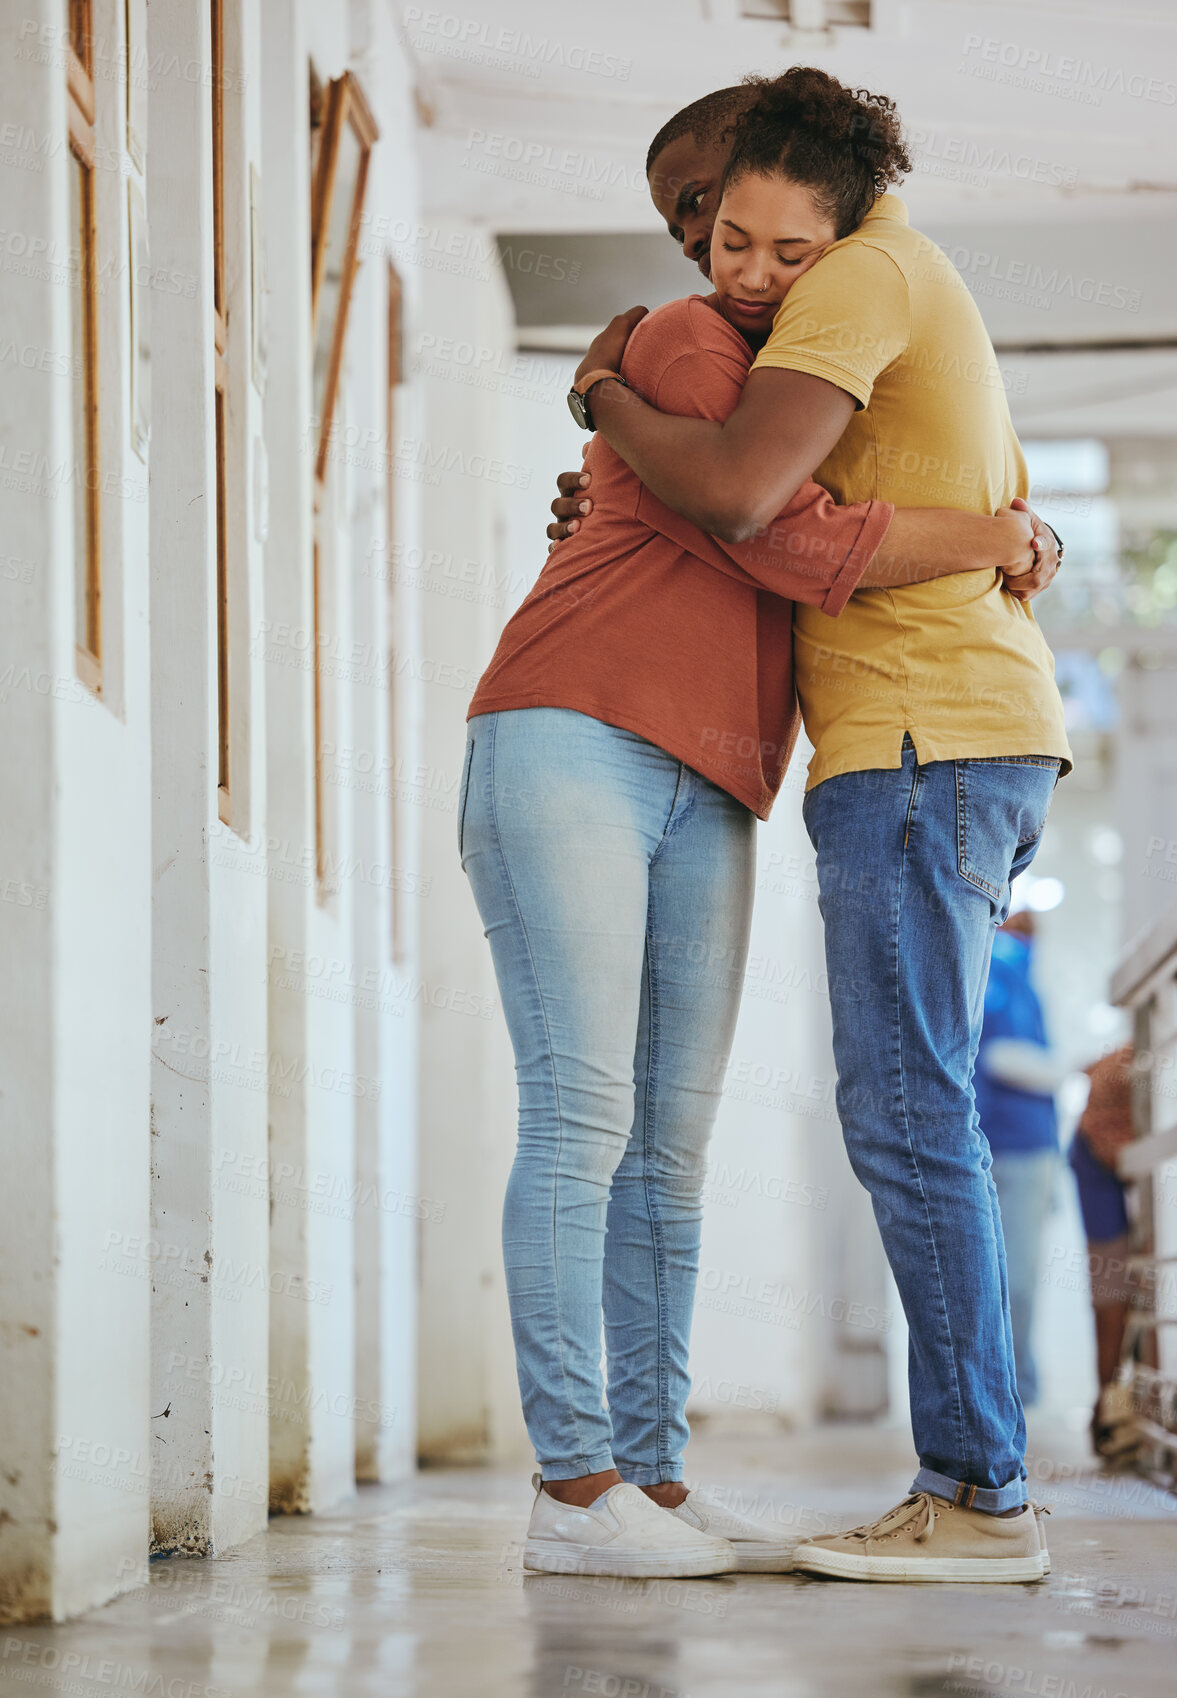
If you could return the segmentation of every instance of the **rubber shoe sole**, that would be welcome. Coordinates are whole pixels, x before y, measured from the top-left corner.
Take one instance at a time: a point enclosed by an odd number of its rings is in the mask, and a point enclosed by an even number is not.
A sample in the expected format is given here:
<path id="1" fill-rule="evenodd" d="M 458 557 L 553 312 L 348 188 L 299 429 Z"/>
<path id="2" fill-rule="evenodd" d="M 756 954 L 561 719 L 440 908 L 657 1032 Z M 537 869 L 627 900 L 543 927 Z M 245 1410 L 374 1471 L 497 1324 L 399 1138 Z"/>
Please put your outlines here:
<path id="1" fill-rule="evenodd" d="M 1043 1553 L 1019 1558 L 902 1558 L 854 1555 L 813 1546 L 800 1546 L 795 1554 L 795 1567 L 803 1572 L 844 1579 L 907 1583 L 1030 1583 L 1045 1578 L 1046 1560 Z"/>
<path id="2" fill-rule="evenodd" d="M 739 1566 L 736 1551 L 729 1545 L 726 1550 L 718 1540 L 719 1549 L 688 1552 L 681 1550 L 629 1552 L 612 1550 L 608 1547 L 587 1546 L 552 1540 L 528 1539 L 524 1546 L 523 1563 L 526 1570 L 569 1575 L 603 1575 L 630 1578 L 698 1578 L 732 1572 Z"/>

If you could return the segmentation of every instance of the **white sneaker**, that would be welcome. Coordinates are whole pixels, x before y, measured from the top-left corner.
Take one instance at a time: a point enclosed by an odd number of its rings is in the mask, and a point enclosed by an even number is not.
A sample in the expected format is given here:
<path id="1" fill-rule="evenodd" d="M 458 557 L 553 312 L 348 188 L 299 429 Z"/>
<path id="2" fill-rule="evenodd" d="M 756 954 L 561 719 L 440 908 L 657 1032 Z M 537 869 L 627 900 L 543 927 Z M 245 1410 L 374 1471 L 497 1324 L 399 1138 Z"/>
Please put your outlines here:
<path id="1" fill-rule="evenodd" d="M 663 1578 L 713 1576 L 737 1568 L 736 1554 L 726 1539 L 710 1536 L 653 1503 L 638 1487 L 624 1482 L 609 1489 L 587 1509 L 562 1503 L 544 1491 L 538 1473 L 531 1482 L 537 1491 L 523 1556 L 525 1568 L 553 1573 Z"/>
<path id="2" fill-rule="evenodd" d="M 709 1490 L 691 1489 L 683 1502 L 670 1512 L 701 1532 L 729 1541 L 736 1555 L 736 1569 L 740 1572 L 787 1572 L 793 1569 L 793 1553 L 798 1541 L 796 1537 L 786 1538 L 760 1521 L 738 1512 L 723 1501 L 732 1494 L 713 1488 Z"/>

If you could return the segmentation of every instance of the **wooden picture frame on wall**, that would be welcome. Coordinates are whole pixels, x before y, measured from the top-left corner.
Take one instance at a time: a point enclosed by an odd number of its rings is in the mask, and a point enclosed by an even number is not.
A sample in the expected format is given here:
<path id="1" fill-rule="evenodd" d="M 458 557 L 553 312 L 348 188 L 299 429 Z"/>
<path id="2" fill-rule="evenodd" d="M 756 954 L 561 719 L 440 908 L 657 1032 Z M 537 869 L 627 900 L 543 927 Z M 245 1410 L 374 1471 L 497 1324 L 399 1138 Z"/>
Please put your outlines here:
<path id="1" fill-rule="evenodd" d="M 95 208 L 95 84 L 93 72 L 93 36 L 90 0 L 69 0 L 66 69 L 71 248 L 77 257 L 76 269 L 71 262 L 71 342 L 73 361 L 72 431 L 75 575 L 75 653 L 78 676 L 93 693 L 101 695 L 103 679 L 100 448 L 98 321 L 98 239 Z"/>
<path id="2" fill-rule="evenodd" d="M 231 637 L 229 571 L 230 547 L 226 507 L 228 436 L 228 312 L 225 255 L 224 89 L 225 83 L 225 0 L 210 0 L 209 9 L 213 317 L 214 517 L 216 644 L 217 805 L 220 822 L 233 825 L 232 770 L 233 739 L 231 718 L 235 705 L 230 687 Z"/>
<path id="3" fill-rule="evenodd" d="M 399 635 L 399 613 L 396 578 L 396 468 L 395 443 L 397 394 L 404 377 L 403 328 L 403 284 L 392 259 L 387 262 L 387 342 L 386 437 L 386 511 L 385 558 L 387 575 L 386 596 L 387 638 L 390 656 L 394 656 Z M 404 868 L 400 865 L 402 837 L 397 778 L 400 768 L 400 715 L 397 695 L 395 666 L 389 676 L 388 730 L 392 780 L 390 785 L 389 814 L 391 882 L 390 901 L 390 954 L 394 963 L 400 964 L 406 957 L 403 896 Z"/>
<path id="4" fill-rule="evenodd" d="M 312 314 L 311 381 L 315 543 L 312 589 L 315 648 L 314 687 L 314 822 L 317 896 L 321 902 L 334 892 L 329 870 L 323 739 L 335 705 L 327 695 L 320 648 L 324 603 L 331 574 L 331 540 L 320 535 L 329 490 L 326 472 L 332 423 L 338 398 L 349 308 L 358 262 L 359 237 L 371 151 L 380 133 L 355 74 L 346 72 L 323 87 L 312 65 L 310 69 L 311 253 Z"/>
<path id="5" fill-rule="evenodd" d="M 146 37 L 147 0 L 125 0 L 126 115 L 126 143 L 129 156 L 138 171 L 144 172 L 146 163 L 148 92 Z"/>
<path id="6" fill-rule="evenodd" d="M 358 81 L 350 71 L 326 85 L 312 196 L 312 410 L 315 421 L 315 477 L 322 478 L 325 469 L 331 426 L 338 390 L 349 306 L 357 265 L 360 227 L 371 151 L 380 133 Z"/>

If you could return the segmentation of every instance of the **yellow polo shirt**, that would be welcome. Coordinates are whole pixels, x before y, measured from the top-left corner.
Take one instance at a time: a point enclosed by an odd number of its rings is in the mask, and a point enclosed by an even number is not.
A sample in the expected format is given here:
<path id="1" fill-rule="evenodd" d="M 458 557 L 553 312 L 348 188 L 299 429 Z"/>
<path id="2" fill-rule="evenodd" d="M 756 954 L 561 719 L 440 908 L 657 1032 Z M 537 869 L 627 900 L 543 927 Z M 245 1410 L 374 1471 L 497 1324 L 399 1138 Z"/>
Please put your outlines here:
<path id="1" fill-rule="evenodd" d="M 789 291 L 752 369 L 777 367 L 815 374 L 849 392 L 859 405 L 837 445 L 813 475 L 841 504 L 876 498 L 909 507 L 951 507 L 988 515 L 1028 490 L 1026 467 L 1011 420 L 996 356 L 977 307 L 955 268 L 934 244 L 909 226 L 903 201 L 884 194 L 855 233 L 836 243 Z M 1004 591 L 997 572 L 979 569 L 901 588 L 856 590 L 838 618 L 798 604 L 794 622 L 796 681 L 807 733 L 815 748 L 807 788 L 839 773 L 900 766 L 904 732 L 910 734 L 920 762 L 1007 755 L 1057 755 L 1069 771 L 1071 759 L 1051 654 L 1029 607 Z"/>

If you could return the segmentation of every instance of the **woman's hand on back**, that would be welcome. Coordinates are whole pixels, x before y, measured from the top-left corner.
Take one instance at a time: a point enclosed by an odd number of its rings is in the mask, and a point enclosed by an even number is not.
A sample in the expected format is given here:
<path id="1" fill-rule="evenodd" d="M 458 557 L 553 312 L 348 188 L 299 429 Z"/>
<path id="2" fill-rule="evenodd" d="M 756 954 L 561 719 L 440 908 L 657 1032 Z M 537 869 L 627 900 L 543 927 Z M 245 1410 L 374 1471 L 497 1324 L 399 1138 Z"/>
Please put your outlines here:
<path id="1" fill-rule="evenodd" d="M 1008 508 L 1000 509 L 996 517 L 1010 522 L 1012 558 L 1010 564 L 1002 567 L 1005 589 L 1016 598 L 1024 601 L 1032 599 L 1051 583 L 1059 568 L 1059 555 L 1056 537 L 1050 527 L 1038 517 L 1022 498 L 1016 498 Z M 1027 521 L 1029 526 L 1028 538 L 1026 532 Z"/>

